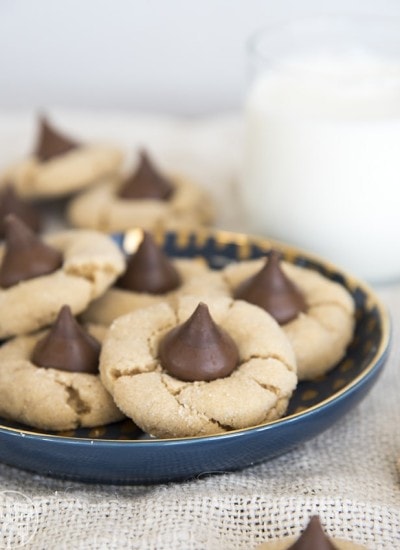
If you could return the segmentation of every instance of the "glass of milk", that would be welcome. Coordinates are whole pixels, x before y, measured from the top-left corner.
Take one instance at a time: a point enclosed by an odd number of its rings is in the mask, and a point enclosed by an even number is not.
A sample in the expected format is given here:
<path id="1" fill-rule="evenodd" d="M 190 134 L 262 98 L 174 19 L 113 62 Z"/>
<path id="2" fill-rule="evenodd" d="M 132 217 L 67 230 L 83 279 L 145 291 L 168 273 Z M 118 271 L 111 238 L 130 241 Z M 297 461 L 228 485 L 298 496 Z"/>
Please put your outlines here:
<path id="1" fill-rule="evenodd" d="M 291 243 L 321 255 L 350 272 L 371 282 L 384 282 L 400 278 L 400 21 L 390 18 L 370 17 L 321 17 L 288 21 L 261 31 L 250 40 L 248 54 L 252 76 L 245 109 L 246 130 L 243 174 L 241 182 L 241 196 L 249 230 Z"/>

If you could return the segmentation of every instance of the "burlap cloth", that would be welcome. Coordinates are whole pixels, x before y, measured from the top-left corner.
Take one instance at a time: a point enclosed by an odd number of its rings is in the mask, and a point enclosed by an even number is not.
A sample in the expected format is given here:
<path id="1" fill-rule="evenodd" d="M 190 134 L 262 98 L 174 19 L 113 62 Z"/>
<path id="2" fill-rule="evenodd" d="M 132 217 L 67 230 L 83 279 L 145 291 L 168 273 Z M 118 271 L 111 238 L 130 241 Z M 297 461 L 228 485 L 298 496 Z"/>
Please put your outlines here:
<path id="1" fill-rule="evenodd" d="M 205 473 L 193 481 L 150 486 L 120 486 L 90 485 L 54 480 L 0 465 L 0 548 L 60 549 L 64 548 L 170 550 L 249 550 L 267 539 L 298 534 L 312 513 L 319 513 L 329 534 L 361 543 L 371 550 L 400 550 L 400 487 L 396 464 L 400 451 L 399 427 L 400 419 L 400 283 L 376 289 L 388 306 L 393 318 L 393 343 L 390 356 L 382 375 L 366 399 L 346 417 L 323 434 L 286 455 L 237 473 L 210 475 Z M 215 129 L 228 129 L 227 134 L 232 135 L 232 117 L 225 120 L 209 121 L 196 127 L 198 142 L 215 141 Z M 10 130 L 11 119 L 0 115 L 1 135 Z M 114 129 L 115 119 L 98 125 L 101 130 Z M 233 165 L 221 169 L 220 174 L 229 175 Z M 90 128 L 95 128 L 95 119 L 89 117 Z M 18 121 L 20 130 L 26 122 L 24 118 Z M 228 183 L 221 193 L 229 188 Z"/>

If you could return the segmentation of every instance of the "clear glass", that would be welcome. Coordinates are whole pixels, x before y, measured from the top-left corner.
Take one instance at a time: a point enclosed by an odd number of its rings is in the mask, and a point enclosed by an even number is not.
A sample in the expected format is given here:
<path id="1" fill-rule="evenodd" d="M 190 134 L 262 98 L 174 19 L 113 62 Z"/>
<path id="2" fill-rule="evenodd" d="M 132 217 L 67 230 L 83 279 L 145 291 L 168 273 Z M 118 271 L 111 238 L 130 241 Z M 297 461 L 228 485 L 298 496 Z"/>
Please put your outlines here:
<path id="1" fill-rule="evenodd" d="M 400 234 L 400 22 L 397 18 L 342 16 L 292 20 L 260 31 L 251 38 L 248 45 L 250 84 L 245 107 L 246 129 L 243 173 L 241 183 L 241 196 L 249 230 L 297 245 L 324 256 L 350 272 L 371 282 L 383 282 L 400 277 L 400 253 L 397 242 Z"/>

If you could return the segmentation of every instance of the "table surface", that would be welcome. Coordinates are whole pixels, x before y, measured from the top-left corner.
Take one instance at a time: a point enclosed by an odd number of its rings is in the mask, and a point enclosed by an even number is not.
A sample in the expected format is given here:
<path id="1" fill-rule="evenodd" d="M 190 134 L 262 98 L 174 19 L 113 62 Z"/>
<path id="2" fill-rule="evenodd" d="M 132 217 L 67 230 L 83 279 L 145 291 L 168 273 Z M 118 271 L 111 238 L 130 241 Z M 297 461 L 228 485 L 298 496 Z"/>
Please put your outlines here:
<path id="1" fill-rule="evenodd" d="M 400 422 L 400 356 L 400 282 L 376 288 L 377 293 L 388 307 L 392 318 L 392 349 L 382 376 L 363 402 L 347 416 L 320 436 L 281 457 L 236 473 L 205 474 L 192 481 L 150 486 L 122 486 L 88 485 L 43 477 L 0 464 L 0 548 L 126 548 L 164 550 L 247 550 L 268 539 L 298 534 L 313 513 L 319 514 L 328 534 L 364 544 L 369 550 L 400 549 L 400 479 L 396 464 L 400 454 L 399 426 Z M 219 226 L 241 230 L 236 184 L 241 130 L 239 116 L 225 116 L 199 121 L 189 121 L 119 114 L 67 113 L 56 112 L 54 118 L 66 127 L 83 132 L 88 139 L 96 135 L 103 135 L 125 147 L 128 152 L 143 144 L 150 147 L 165 166 L 182 163 L 213 191 L 217 200 L 224 199 L 229 209 L 220 214 Z M 34 126 L 32 113 L 0 114 L 0 166 L 27 149 Z"/>

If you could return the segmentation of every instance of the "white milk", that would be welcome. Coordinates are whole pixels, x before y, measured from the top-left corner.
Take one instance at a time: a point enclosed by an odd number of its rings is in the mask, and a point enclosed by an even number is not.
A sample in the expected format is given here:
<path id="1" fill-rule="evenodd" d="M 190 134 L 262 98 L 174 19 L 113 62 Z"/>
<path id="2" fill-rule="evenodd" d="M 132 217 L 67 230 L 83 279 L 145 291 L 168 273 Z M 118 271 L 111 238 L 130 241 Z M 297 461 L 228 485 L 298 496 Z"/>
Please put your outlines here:
<path id="1" fill-rule="evenodd" d="M 250 91 L 246 108 L 247 130 L 242 195 L 250 230 L 292 243 L 320 254 L 356 275 L 374 282 L 400 277 L 400 64 L 358 52 L 354 52 L 340 57 L 321 54 L 306 58 L 285 60 L 257 79 Z"/>

